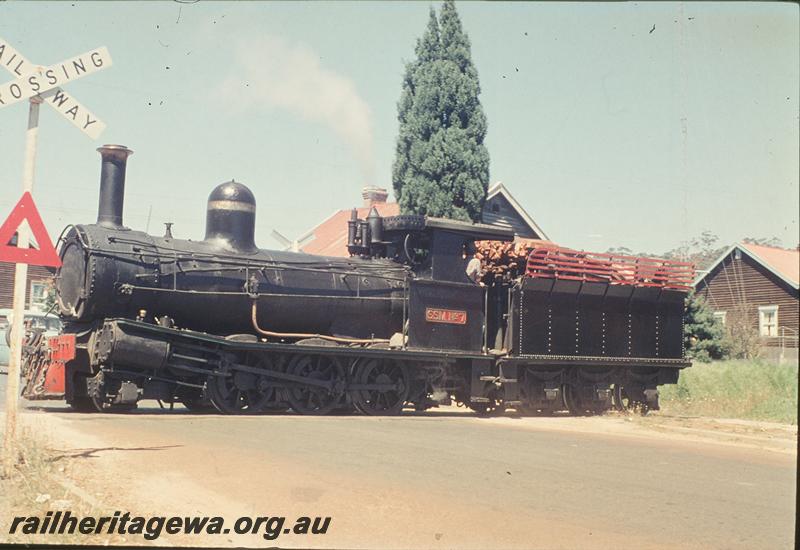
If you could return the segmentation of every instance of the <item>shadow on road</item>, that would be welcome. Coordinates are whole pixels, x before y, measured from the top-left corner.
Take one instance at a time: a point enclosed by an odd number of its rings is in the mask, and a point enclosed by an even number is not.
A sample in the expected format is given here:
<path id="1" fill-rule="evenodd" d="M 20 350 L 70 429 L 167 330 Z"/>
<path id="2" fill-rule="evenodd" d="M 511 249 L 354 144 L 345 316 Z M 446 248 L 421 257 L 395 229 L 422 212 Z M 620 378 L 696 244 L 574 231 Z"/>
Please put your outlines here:
<path id="1" fill-rule="evenodd" d="M 96 453 L 108 451 L 156 451 L 179 447 L 184 445 L 166 445 L 164 446 L 140 447 L 103 447 L 93 448 L 73 449 L 63 450 L 53 449 L 53 451 L 59 454 L 49 459 L 49 462 L 56 462 L 62 459 L 69 458 L 96 458 L 100 457 Z"/>

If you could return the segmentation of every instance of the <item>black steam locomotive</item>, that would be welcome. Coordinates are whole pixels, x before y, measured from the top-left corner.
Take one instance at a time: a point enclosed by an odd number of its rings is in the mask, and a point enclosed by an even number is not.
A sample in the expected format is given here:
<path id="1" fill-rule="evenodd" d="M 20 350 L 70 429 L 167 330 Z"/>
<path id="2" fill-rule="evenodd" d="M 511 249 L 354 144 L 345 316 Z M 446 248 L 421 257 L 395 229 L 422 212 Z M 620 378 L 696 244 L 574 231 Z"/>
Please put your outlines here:
<path id="1" fill-rule="evenodd" d="M 465 272 L 475 241 L 512 241 L 513 233 L 502 228 L 420 216 L 381 217 L 374 208 L 364 221 L 354 216 L 348 223 L 348 259 L 259 249 L 254 240 L 256 201 L 248 187 L 233 181 L 216 186 L 208 198 L 205 239 L 198 241 L 174 239 L 168 226 L 163 237 L 129 229 L 121 223 L 128 148 L 110 145 L 99 148 L 102 160 L 98 223 L 67 227 L 59 245 L 62 264 L 56 276 L 57 305 L 65 325 L 64 334 L 46 341 L 34 333 L 26 346 L 23 394 L 30 399 L 61 398 L 80 410 L 125 410 L 144 398 L 182 404 L 191 409 L 214 408 L 226 414 L 292 410 L 303 415 L 355 410 L 368 414 L 397 414 L 406 406 L 419 410 L 454 401 L 484 414 L 510 407 L 526 413 L 546 413 L 566 409 L 577 414 L 634 406 L 658 409 L 658 384 L 675 383 L 684 366 L 682 323 L 687 277 L 683 266 L 642 259 L 608 258 L 554 248 L 533 251 L 524 270 L 478 285 Z"/>

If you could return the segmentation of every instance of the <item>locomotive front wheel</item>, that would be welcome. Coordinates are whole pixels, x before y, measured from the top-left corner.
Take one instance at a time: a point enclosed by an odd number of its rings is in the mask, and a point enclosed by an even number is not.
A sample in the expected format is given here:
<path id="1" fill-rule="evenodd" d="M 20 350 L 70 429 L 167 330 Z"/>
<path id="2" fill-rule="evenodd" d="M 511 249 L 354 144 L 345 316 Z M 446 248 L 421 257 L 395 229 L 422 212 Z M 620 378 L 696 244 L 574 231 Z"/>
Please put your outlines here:
<path id="1" fill-rule="evenodd" d="M 318 382 L 313 384 L 305 384 L 301 382 L 293 382 L 287 393 L 289 403 L 295 412 L 305 415 L 325 415 L 343 404 L 345 382 L 345 371 L 337 358 L 315 355 L 300 355 L 293 358 L 289 363 L 286 373 Z"/>
<path id="2" fill-rule="evenodd" d="M 256 414 L 262 412 L 270 402 L 271 395 L 267 392 L 262 391 L 259 387 L 260 376 L 252 373 L 233 370 L 228 370 L 225 376 L 209 375 L 207 382 L 207 393 L 211 402 L 218 411 L 227 414 Z"/>
<path id="3" fill-rule="evenodd" d="M 395 415 L 399 414 L 408 398 L 410 387 L 410 380 L 407 368 L 400 362 L 375 359 L 369 359 L 365 361 L 358 361 L 354 364 L 351 379 L 355 389 L 351 391 L 351 396 L 354 406 L 363 413 L 369 415 Z"/>

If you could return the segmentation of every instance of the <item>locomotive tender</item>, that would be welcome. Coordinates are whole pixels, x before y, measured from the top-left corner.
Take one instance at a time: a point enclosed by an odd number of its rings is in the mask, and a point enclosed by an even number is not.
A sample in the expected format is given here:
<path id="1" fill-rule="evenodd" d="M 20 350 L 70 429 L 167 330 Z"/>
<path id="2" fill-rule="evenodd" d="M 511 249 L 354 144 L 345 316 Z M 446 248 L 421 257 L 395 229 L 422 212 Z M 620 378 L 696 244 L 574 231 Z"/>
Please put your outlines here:
<path id="1" fill-rule="evenodd" d="M 677 382 L 680 369 L 689 366 L 683 355 L 683 304 L 691 271 L 687 264 L 596 255 L 549 247 L 533 250 L 524 271 L 476 285 L 464 271 L 476 240 L 512 241 L 514 233 L 499 227 L 419 216 L 380 217 L 374 208 L 364 221 L 354 216 L 348 223 L 348 259 L 260 249 L 255 242 L 256 199 L 247 187 L 231 180 L 216 187 L 208 198 L 205 239 L 196 241 L 173 238 L 169 223 L 162 237 L 126 228 L 122 220 L 126 165 L 130 149 L 110 144 L 98 149 L 102 158 L 98 219 L 94 224 L 68 226 L 59 241 L 62 265 L 56 274 L 57 309 L 65 323 L 64 335 L 46 340 L 34 333 L 26 341 L 23 395 L 30 399 L 62 398 L 79 410 L 126 410 L 143 398 L 182 404 L 191 409 L 213 407 L 226 414 L 292 410 L 303 415 L 355 409 L 366 414 L 398 414 L 405 406 L 421 410 L 454 400 L 484 414 L 512 407 L 523 413 L 548 413 L 566 409 L 575 414 L 598 413 L 613 408 L 658 409 L 658 385 Z"/>

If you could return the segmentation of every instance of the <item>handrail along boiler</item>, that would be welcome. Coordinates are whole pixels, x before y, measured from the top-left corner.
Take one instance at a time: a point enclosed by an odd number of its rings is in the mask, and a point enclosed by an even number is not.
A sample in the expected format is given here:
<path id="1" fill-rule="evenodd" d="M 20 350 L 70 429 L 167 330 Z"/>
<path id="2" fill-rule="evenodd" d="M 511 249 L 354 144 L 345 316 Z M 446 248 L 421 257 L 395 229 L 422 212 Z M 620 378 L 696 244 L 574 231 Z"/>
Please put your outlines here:
<path id="1" fill-rule="evenodd" d="M 306 415 L 352 410 L 368 414 L 397 414 L 406 406 L 419 410 L 454 401 L 484 414 L 510 407 L 526 413 L 548 413 L 565 409 L 577 414 L 636 406 L 645 410 L 658 408 L 658 385 L 677 382 L 679 370 L 689 365 L 683 354 L 683 309 L 692 271 L 690 264 L 580 252 L 548 244 L 532 247 L 523 268 L 477 284 L 464 271 L 476 241 L 513 241 L 514 233 L 503 228 L 421 216 L 381 217 L 374 207 L 363 221 L 354 213 L 347 226 L 349 259 L 261 249 L 255 243 L 256 200 L 249 188 L 233 180 L 215 187 L 208 198 L 205 237 L 198 241 L 174 238 L 169 223 L 162 237 L 125 227 L 122 215 L 127 160 L 132 150 L 111 144 L 98 149 L 102 157 L 99 207 L 97 223 L 69 226 L 60 238 L 61 267 L 56 276 L 57 305 L 65 326 L 63 335 L 48 339 L 32 333 L 26 343 L 23 395 L 31 399 L 62 398 L 80 410 L 125 410 L 148 398 L 198 409 L 212 406 L 225 414 L 290 410 Z"/>

